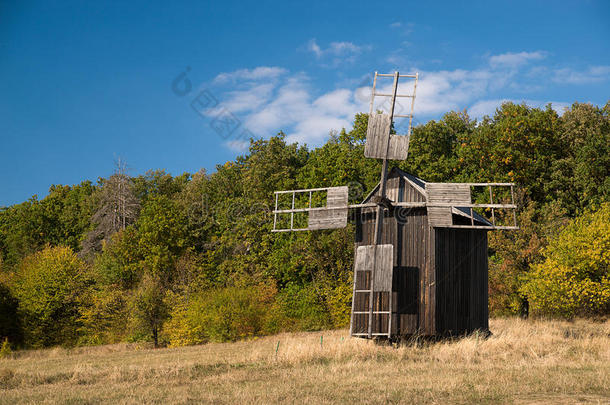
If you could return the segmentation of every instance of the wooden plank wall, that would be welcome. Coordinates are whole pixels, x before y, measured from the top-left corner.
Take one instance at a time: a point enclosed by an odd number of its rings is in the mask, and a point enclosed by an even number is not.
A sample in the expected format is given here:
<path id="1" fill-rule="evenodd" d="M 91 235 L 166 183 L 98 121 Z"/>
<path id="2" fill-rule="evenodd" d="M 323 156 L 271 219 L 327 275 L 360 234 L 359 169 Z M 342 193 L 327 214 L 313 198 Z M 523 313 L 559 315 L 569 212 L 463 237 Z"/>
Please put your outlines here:
<path id="1" fill-rule="evenodd" d="M 459 335 L 477 330 L 488 330 L 488 285 L 487 230 L 436 228 L 434 232 L 436 241 L 436 315 L 435 324 L 437 333 L 447 335 Z"/>
<path id="2" fill-rule="evenodd" d="M 430 270 L 430 252 L 429 245 L 430 231 L 425 208 L 396 208 L 392 218 L 387 211 L 384 220 L 384 232 L 381 243 L 388 244 L 394 244 L 393 261 L 393 279 L 392 284 L 394 309 L 393 322 L 393 333 L 403 335 L 416 333 L 420 327 L 427 324 L 427 330 L 434 329 L 432 306 L 424 303 L 431 302 L 429 282 L 433 277 Z M 388 179 L 388 186 L 387 195 L 391 200 L 401 202 L 422 202 L 426 199 L 401 176 L 393 176 Z M 373 244 L 375 217 L 370 213 L 363 215 L 357 215 L 356 226 L 356 246 Z M 354 331 L 361 329 L 367 325 L 358 316 L 354 316 Z M 355 309 L 363 306 L 362 297 L 357 297 Z"/>

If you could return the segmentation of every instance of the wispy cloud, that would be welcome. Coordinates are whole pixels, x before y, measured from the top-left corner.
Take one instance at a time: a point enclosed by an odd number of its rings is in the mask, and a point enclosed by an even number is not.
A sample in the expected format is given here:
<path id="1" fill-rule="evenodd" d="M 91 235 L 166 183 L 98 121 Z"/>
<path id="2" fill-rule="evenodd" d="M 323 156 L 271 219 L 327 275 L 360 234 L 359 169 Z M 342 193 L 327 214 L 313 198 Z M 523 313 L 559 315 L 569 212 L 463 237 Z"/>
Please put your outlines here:
<path id="1" fill-rule="evenodd" d="M 403 36 L 407 36 L 411 34 L 414 30 L 415 24 L 411 22 L 405 23 L 404 23 L 400 21 L 397 21 L 392 23 L 388 26 L 393 30 L 391 31 L 397 32 Z"/>
<path id="2" fill-rule="evenodd" d="M 583 71 L 579 71 L 569 68 L 558 69 L 554 71 L 553 80 L 557 83 L 580 84 L 595 83 L 610 80 L 610 66 L 592 66 Z"/>
<path id="3" fill-rule="evenodd" d="M 272 67 L 263 66 L 252 69 L 242 69 L 227 73 L 219 73 L 213 81 L 217 83 L 223 83 L 238 80 L 250 80 L 273 79 L 285 74 L 287 70 L 280 67 Z"/>
<path id="4" fill-rule="evenodd" d="M 355 112 L 368 112 L 370 96 L 370 77 L 345 81 L 343 87 L 325 92 L 304 72 L 293 72 L 277 67 L 260 67 L 219 74 L 212 83 L 218 87 L 219 109 L 226 109 L 238 116 L 241 123 L 256 136 L 267 137 L 283 130 L 290 141 L 319 145 L 326 140 L 330 131 L 350 128 Z M 415 122 L 421 122 L 449 111 L 467 109 L 472 118 L 480 118 L 486 115 L 492 115 L 503 102 L 510 101 L 518 103 L 523 102 L 535 107 L 543 107 L 550 102 L 536 96 L 548 86 L 555 86 L 559 83 L 570 85 L 603 81 L 610 79 L 610 66 L 592 66 L 581 70 L 553 67 L 543 63 L 548 54 L 543 51 L 498 54 L 487 57 L 484 64 L 475 69 L 435 70 L 423 70 L 404 64 L 396 66 L 402 73 L 419 71 L 420 76 L 415 104 Z M 334 43 L 323 49 L 313 39 L 309 45 L 316 58 L 358 52 L 358 47 L 348 43 Z M 400 99 L 395 110 L 404 113 L 410 112 L 410 99 Z M 413 82 L 403 81 L 398 93 L 412 94 Z M 377 83 L 380 92 L 387 93 L 391 91 L 391 80 L 382 81 Z M 562 101 L 552 101 L 552 106 L 560 115 L 569 104 Z M 226 145 L 235 150 L 244 147 L 244 143 L 235 141 Z M 373 108 L 387 110 L 384 100 L 379 99 Z M 396 123 L 399 132 L 405 123 Z M 516 99 L 514 94 L 523 94 L 524 98 Z M 504 94 L 511 94 L 511 98 L 503 98 Z M 239 77 L 248 79 L 239 82 Z"/>
<path id="5" fill-rule="evenodd" d="M 310 78 L 305 73 L 286 73 L 281 80 L 269 82 L 264 78 L 243 83 L 238 90 L 223 90 L 225 82 L 215 80 L 214 83 L 219 89 L 214 93 L 219 95 L 220 105 L 206 112 L 211 116 L 217 115 L 220 111 L 227 110 L 236 115 L 244 127 L 256 136 L 268 137 L 283 129 L 289 141 L 319 145 L 328 137 L 330 131 L 350 127 L 354 114 L 365 109 L 368 100 L 361 100 L 357 95 L 356 89 L 343 88 L 316 95 Z M 224 144 L 233 150 L 242 151 L 247 145 L 241 140 L 230 140 Z M 236 72 L 222 73 L 222 77 L 236 77 Z"/>
<path id="6" fill-rule="evenodd" d="M 323 65 L 336 66 L 341 63 L 353 63 L 359 55 L 371 49 L 371 46 L 365 45 L 357 45 L 351 42 L 332 42 L 325 48 L 321 47 L 317 42 L 316 39 L 311 39 L 307 44 L 305 49 L 314 54 L 319 63 Z"/>
<path id="7" fill-rule="evenodd" d="M 546 53 L 542 51 L 537 51 L 533 52 L 524 52 L 512 53 L 510 52 L 498 55 L 494 55 L 489 58 L 489 63 L 491 67 L 496 68 L 502 67 L 515 68 L 526 64 L 532 61 L 540 60 L 546 58 Z"/>

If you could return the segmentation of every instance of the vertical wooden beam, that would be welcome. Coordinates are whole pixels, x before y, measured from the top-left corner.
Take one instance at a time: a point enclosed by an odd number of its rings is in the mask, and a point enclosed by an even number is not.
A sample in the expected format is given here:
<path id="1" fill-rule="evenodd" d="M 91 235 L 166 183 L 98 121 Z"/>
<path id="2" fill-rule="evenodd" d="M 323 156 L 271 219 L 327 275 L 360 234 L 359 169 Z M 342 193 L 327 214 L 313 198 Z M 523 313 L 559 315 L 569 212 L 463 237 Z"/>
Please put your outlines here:
<path id="1" fill-rule="evenodd" d="M 511 193 L 511 204 L 515 205 L 514 196 L 514 187 L 512 183 L 510 187 Z M 513 213 L 514 224 L 512 224 L 516 227 L 517 226 L 516 215 L 516 209 L 512 209 Z"/>
<path id="2" fill-rule="evenodd" d="M 407 140 L 409 143 L 411 134 L 412 128 L 412 122 L 414 110 L 414 102 L 416 95 L 416 91 L 418 80 L 418 73 L 416 73 L 413 93 L 413 97 L 411 99 L 411 110 L 409 118 L 409 127 L 407 133 Z M 408 148 L 407 150 L 407 157 L 408 155 Z"/>
<path id="3" fill-rule="evenodd" d="M 294 212 L 291 212 L 291 221 L 290 228 L 291 230 L 294 229 Z M 291 209 L 294 210 L 295 206 L 295 192 L 293 192 L 292 195 L 292 202 Z"/>
<path id="4" fill-rule="evenodd" d="M 357 256 L 357 247 L 355 247 L 354 250 L 354 256 L 355 260 L 354 261 L 353 284 L 353 292 L 352 303 L 350 319 L 350 326 L 349 333 L 351 337 L 353 334 L 354 315 L 356 296 L 356 289 L 357 283 L 356 285 L 357 275 L 357 262 L 356 264 Z"/>
<path id="5" fill-rule="evenodd" d="M 376 72 L 375 70 L 373 85 L 371 97 L 370 106 L 369 117 L 373 114 L 374 100 L 375 98 L 376 82 L 378 74 L 377 70 Z"/>
<path id="6" fill-rule="evenodd" d="M 490 204 L 493 204 L 493 196 L 492 187 L 490 184 L 489 188 L 490 200 Z M 493 206 L 492 209 L 492 225 L 495 226 L 495 214 Z"/>
<path id="7" fill-rule="evenodd" d="M 277 211 L 278 207 L 278 198 L 279 194 L 277 193 L 275 193 L 275 210 L 273 211 Z M 276 230 L 277 218 L 277 212 L 274 212 L 274 222 L 273 229 Z"/>
<path id="8" fill-rule="evenodd" d="M 380 204 L 377 208 L 374 244 L 375 246 L 382 244 L 383 225 L 384 217 L 384 208 Z M 383 200 L 386 196 L 387 170 L 388 164 L 387 158 L 384 158 L 383 160 L 380 184 L 380 196 Z M 368 338 L 372 337 L 373 301 L 373 285 L 375 267 L 372 271 L 373 273 L 371 279 L 371 291 L 369 305 L 369 319 Z M 393 118 L 396 97 L 399 74 L 398 70 L 394 75 L 393 91 L 390 112 L 390 125 Z M 388 138 L 388 142 L 386 146 L 386 152 L 384 156 L 387 156 L 387 152 L 389 148 L 389 135 Z M 390 296 L 390 306 L 391 304 L 391 293 Z M 372 112 L 372 104 L 371 106 L 371 114 Z M 389 130 L 391 132 L 391 125 Z"/>
<path id="9" fill-rule="evenodd" d="M 428 310 L 423 312 L 427 315 L 424 321 L 425 329 L 425 333 L 431 335 L 435 333 L 436 329 L 436 287 L 437 289 L 436 280 L 436 252 L 437 248 L 435 228 L 429 225 L 429 239 L 430 243 L 429 250 L 429 267 L 427 270 L 427 275 L 425 289 L 427 295 L 425 304 L 428 308 Z"/>

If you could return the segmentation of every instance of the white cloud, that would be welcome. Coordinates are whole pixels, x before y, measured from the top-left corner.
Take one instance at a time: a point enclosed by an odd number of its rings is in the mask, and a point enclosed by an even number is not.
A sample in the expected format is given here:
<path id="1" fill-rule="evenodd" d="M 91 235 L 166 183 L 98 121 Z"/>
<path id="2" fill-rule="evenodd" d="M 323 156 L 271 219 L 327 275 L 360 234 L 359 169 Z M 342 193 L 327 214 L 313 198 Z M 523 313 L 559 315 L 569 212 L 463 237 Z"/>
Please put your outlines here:
<path id="1" fill-rule="evenodd" d="M 390 24 L 389 27 L 393 30 L 397 31 L 401 34 L 406 36 L 412 33 L 414 28 L 415 24 L 410 22 L 405 24 L 399 21 Z"/>
<path id="2" fill-rule="evenodd" d="M 323 65 L 336 66 L 342 63 L 353 63 L 356 59 L 357 56 L 371 49 L 371 47 L 366 45 L 358 46 L 351 42 L 331 42 L 327 48 L 323 48 L 317 43 L 316 39 L 311 39 L 306 46 L 306 50 L 313 53 L 318 61 Z"/>
<path id="3" fill-rule="evenodd" d="M 286 74 L 282 80 L 268 82 L 266 79 L 254 80 L 241 85 L 240 89 L 214 92 L 219 95 L 220 103 L 216 108 L 207 110 L 206 114 L 211 118 L 223 111 L 229 111 L 239 119 L 243 128 L 234 132 L 236 136 L 246 128 L 256 136 L 267 137 L 283 130 L 287 135 L 287 140 L 317 145 L 322 144 L 331 130 L 338 130 L 350 127 L 355 113 L 364 110 L 368 101 L 360 100 L 357 96 L 357 89 L 338 89 L 316 96 L 311 88 L 311 80 L 304 73 Z M 248 148 L 245 140 L 230 139 L 224 144 L 231 149 L 240 152 Z M 222 74 L 222 77 L 234 77 L 236 72 Z M 223 85 L 224 82 L 215 81 L 215 85 Z"/>
<path id="4" fill-rule="evenodd" d="M 553 76 L 553 81 L 559 83 L 578 84 L 582 84 L 606 81 L 610 79 L 610 66 L 592 66 L 583 71 L 577 71 L 570 68 L 564 68 L 555 70 Z"/>
<path id="5" fill-rule="evenodd" d="M 323 55 L 323 53 L 319 45 L 317 44 L 315 39 L 311 39 L 313 40 L 310 40 L 307 46 L 307 49 L 312 52 L 319 58 Z"/>
<path id="6" fill-rule="evenodd" d="M 315 54 L 319 58 L 326 55 L 337 56 L 353 54 L 357 54 L 369 48 L 368 47 L 362 46 L 358 46 L 350 42 L 331 42 L 327 49 L 322 49 L 317 43 L 315 39 L 311 39 L 308 44 L 307 49 Z"/>
<path id="7" fill-rule="evenodd" d="M 238 113 L 243 111 L 247 111 L 265 104 L 271 98 L 274 87 L 274 83 L 268 83 L 258 84 L 258 83 L 244 90 L 231 91 L 227 93 L 228 97 L 227 101 L 223 103 L 223 106 L 234 113 Z"/>
<path id="8" fill-rule="evenodd" d="M 280 67 L 261 67 L 219 74 L 212 84 L 220 88 L 213 93 L 220 100 L 220 104 L 215 110 L 206 112 L 211 116 L 223 109 L 230 111 L 240 120 L 243 128 L 252 132 L 255 136 L 268 137 L 283 129 L 289 140 L 316 146 L 323 143 L 330 131 L 350 128 L 355 112 L 369 112 L 371 74 L 344 82 L 342 87 L 321 93 L 306 74 L 290 72 Z M 555 81 L 568 84 L 592 83 L 610 78 L 610 66 L 593 66 L 581 71 L 566 68 L 554 69 L 535 62 L 544 58 L 546 54 L 542 51 L 532 52 L 506 53 L 489 57 L 488 63 L 476 69 L 436 70 L 420 70 L 415 103 L 415 124 L 424 122 L 428 118 L 435 118 L 446 112 L 467 109 L 472 118 L 481 118 L 486 115 L 492 115 L 503 102 L 510 101 L 518 103 L 525 102 L 531 106 L 544 108 L 550 101 L 538 99 L 531 94 L 538 94 Z M 355 52 L 357 47 L 340 42 L 322 49 L 313 39 L 310 43 L 311 52 L 323 58 L 327 55 Z M 408 114 L 411 110 L 411 98 L 399 98 L 395 113 Z M 377 87 L 379 92 L 391 93 L 392 78 L 379 78 Z M 398 90 L 399 94 L 413 94 L 413 81 L 402 80 Z M 561 101 L 552 101 L 552 107 L 561 115 L 569 104 Z M 376 98 L 374 109 L 389 110 L 389 103 L 382 98 Z M 246 145 L 229 138 L 226 145 L 234 150 L 242 150 Z M 400 133 L 405 131 L 406 120 L 396 121 Z M 403 64 L 399 70 L 404 73 L 415 72 L 415 68 L 403 69 Z M 530 95 L 529 99 L 515 96 L 519 94 Z M 240 81 L 238 77 L 248 77 L 247 81 Z"/>
<path id="9" fill-rule="evenodd" d="M 541 51 L 536 51 L 534 52 L 528 52 L 510 53 L 510 52 L 498 55 L 494 55 L 489 58 L 489 65 L 495 68 L 502 67 L 515 68 L 536 60 L 540 60 L 546 58 L 546 53 Z"/>
<path id="10" fill-rule="evenodd" d="M 263 66 L 252 69 L 242 69 L 228 73 L 222 73 L 216 76 L 214 82 L 218 83 L 229 82 L 227 81 L 248 80 L 275 79 L 287 72 L 286 69 L 279 67 L 269 67 Z"/>

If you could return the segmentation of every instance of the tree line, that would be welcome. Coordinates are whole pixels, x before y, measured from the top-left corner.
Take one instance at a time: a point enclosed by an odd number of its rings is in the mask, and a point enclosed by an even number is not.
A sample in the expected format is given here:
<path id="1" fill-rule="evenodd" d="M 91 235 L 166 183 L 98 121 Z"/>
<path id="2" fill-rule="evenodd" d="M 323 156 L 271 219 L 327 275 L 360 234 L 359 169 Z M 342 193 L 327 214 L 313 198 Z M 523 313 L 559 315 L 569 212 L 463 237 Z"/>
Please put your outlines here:
<path id="1" fill-rule="evenodd" d="M 216 171 L 172 176 L 161 170 L 130 177 L 121 162 L 112 176 L 71 186 L 53 185 L 44 199 L 35 198 L 0 210 L 0 336 L 16 347 L 100 344 L 142 340 L 174 346 L 237 339 L 283 331 L 345 327 L 350 319 L 354 225 L 341 230 L 271 234 L 275 190 L 350 185 L 350 202 L 358 202 L 379 181 L 380 162 L 363 156 L 368 115 L 356 114 L 352 130 L 333 133 L 322 147 L 314 148 L 287 142 L 283 132 L 266 140 L 252 140 L 246 154 L 216 167 Z M 607 315 L 610 309 L 610 176 L 610 101 L 604 107 L 575 103 L 561 115 L 550 108 L 536 108 L 505 102 L 492 116 L 473 121 L 466 112 L 452 112 L 413 129 L 408 160 L 393 164 L 428 181 L 516 182 L 519 231 L 490 233 L 490 312 L 495 315 L 526 314 L 563 317 Z"/>

